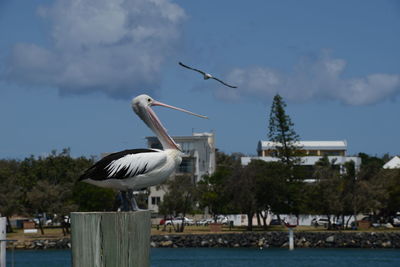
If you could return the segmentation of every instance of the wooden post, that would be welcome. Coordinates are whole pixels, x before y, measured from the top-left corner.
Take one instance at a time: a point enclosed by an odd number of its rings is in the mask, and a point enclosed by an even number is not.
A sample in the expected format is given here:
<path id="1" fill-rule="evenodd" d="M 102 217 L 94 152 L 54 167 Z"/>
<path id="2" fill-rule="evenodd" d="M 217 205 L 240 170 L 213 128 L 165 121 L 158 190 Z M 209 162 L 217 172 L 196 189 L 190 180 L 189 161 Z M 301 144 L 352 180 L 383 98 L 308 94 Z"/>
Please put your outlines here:
<path id="1" fill-rule="evenodd" d="M 293 228 L 288 228 L 289 230 L 289 250 L 293 250 L 294 248 L 294 241 L 293 232 Z"/>
<path id="2" fill-rule="evenodd" d="M 6 217 L 0 217 L 0 267 L 6 267 Z"/>
<path id="3" fill-rule="evenodd" d="M 72 259 L 72 263 L 74 267 L 81 267 L 100 266 L 104 267 L 115 266 L 119 266 L 123 267 L 128 266 L 150 266 L 150 249 L 151 211 L 137 211 L 135 212 L 77 212 L 71 213 L 71 219 Z"/>

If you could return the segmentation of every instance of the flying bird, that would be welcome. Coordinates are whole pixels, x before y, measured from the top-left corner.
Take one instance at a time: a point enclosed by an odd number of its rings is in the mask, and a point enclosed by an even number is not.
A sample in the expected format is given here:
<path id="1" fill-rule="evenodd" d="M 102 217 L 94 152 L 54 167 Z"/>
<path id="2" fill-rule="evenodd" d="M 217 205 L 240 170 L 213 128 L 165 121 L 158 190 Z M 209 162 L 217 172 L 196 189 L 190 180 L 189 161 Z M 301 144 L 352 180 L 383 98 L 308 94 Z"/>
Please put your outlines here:
<path id="1" fill-rule="evenodd" d="M 202 74 L 204 79 L 206 80 L 208 79 L 212 79 L 216 80 L 221 83 L 225 85 L 226 86 L 233 88 L 237 88 L 237 86 L 233 86 L 228 84 L 221 80 L 215 77 L 210 74 L 200 70 L 190 67 L 186 65 L 181 62 L 179 62 L 179 65 L 188 69 L 198 72 Z"/>
<path id="2" fill-rule="evenodd" d="M 154 106 L 162 106 L 180 111 L 203 118 L 208 118 L 205 116 L 199 115 L 189 111 L 159 102 L 147 95 L 139 95 L 133 99 L 131 104 L 133 110 L 154 133 L 162 144 L 163 150 L 153 149 L 131 149 L 113 153 L 101 159 L 91 167 L 80 177 L 79 181 L 83 181 L 97 186 L 116 189 L 121 191 L 122 205 L 122 210 L 126 211 L 139 209 L 135 199 L 133 195 L 133 191 L 144 189 L 151 186 L 159 184 L 166 180 L 180 164 L 184 154 L 181 149 L 169 135 L 157 116 L 151 107 Z"/>

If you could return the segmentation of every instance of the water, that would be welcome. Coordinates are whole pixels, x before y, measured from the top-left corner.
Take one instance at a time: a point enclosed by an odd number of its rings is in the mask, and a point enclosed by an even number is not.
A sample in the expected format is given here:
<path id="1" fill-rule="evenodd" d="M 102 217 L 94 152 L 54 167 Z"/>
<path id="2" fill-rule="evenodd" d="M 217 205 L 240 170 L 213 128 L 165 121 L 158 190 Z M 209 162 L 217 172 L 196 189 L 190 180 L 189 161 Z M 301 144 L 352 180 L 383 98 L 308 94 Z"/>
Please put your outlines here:
<path id="1" fill-rule="evenodd" d="M 388 249 L 383 250 L 359 249 L 295 249 L 293 252 L 286 249 L 263 249 L 265 250 L 234 248 L 236 249 L 214 248 L 190 248 L 172 249 L 165 248 L 161 249 L 151 249 L 151 267 L 174 267 L 193 266 L 200 267 L 227 266 L 231 267 L 236 266 L 327 266 L 343 267 L 341 266 L 372 266 L 400 266 L 400 250 Z M 15 251 L 15 267 L 29 266 L 30 267 L 41 267 L 54 266 L 58 267 L 71 266 L 71 255 L 69 250 L 26 250 L 24 251 Z M 11 253 L 7 254 L 8 266 L 10 267 Z"/>

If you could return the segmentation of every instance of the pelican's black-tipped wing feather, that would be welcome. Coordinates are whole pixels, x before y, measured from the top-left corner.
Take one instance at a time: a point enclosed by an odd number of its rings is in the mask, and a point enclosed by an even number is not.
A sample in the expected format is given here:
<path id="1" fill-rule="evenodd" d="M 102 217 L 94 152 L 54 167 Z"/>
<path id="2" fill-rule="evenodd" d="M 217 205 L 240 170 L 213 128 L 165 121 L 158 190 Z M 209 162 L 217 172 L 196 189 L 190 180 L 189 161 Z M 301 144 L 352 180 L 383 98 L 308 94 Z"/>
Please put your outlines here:
<path id="1" fill-rule="evenodd" d="M 97 162 L 84 173 L 79 179 L 79 181 L 87 179 L 98 180 L 98 181 L 110 179 L 123 179 L 136 176 L 152 170 L 165 162 L 165 155 L 158 150 L 148 149 L 131 149 L 113 153 L 103 158 Z"/>

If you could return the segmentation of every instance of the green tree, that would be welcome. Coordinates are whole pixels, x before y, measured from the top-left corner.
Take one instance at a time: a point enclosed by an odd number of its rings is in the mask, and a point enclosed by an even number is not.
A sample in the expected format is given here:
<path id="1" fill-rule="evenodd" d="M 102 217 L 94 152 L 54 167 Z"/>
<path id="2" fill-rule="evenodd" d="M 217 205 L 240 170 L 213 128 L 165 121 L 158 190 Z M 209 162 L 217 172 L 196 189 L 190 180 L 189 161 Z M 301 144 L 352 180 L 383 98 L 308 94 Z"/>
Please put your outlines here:
<path id="1" fill-rule="evenodd" d="M 275 142 L 276 149 L 277 155 L 282 161 L 288 165 L 292 165 L 299 162 L 299 151 L 300 147 L 298 146 L 299 136 L 294 129 L 294 125 L 289 117 L 285 111 L 286 104 L 283 100 L 281 96 L 278 94 L 274 97 L 270 113 L 269 126 L 269 131 L 268 136 L 269 140 Z"/>
<path id="2" fill-rule="evenodd" d="M 264 228 L 266 228 L 266 219 L 269 210 L 276 214 L 283 213 L 288 210 L 286 201 L 288 192 L 287 181 L 285 173 L 287 170 L 286 166 L 281 162 L 267 162 L 260 160 L 252 160 L 247 167 L 248 168 L 247 172 L 255 176 L 255 192 L 257 211 L 257 216 L 262 218 Z"/>
<path id="3" fill-rule="evenodd" d="M 287 199 L 286 201 L 289 213 L 292 213 L 298 216 L 302 209 L 302 205 L 304 196 L 304 185 L 302 181 L 302 168 L 299 166 L 295 166 L 300 163 L 301 148 L 298 143 L 299 141 L 299 135 L 295 132 L 293 123 L 285 111 L 286 104 L 283 100 L 281 96 L 278 94 L 274 97 L 270 113 L 268 138 L 275 143 L 275 147 L 277 154 L 276 156 L 286 165 L 284 173 L 289 176 L 285 177 L 290 183 L 287 184 L 288 190 L 286 195 Z"/>
<path id="4" fill-rule="evenodd" d="M 23 193 L 21 187 L 18 182 L 18 174 L 19 162 L 15 160 L 0 160 L 0 212 L 1 216 L 5 216 L 8 222 L 7 225 L 7 232 L 12 232 L 13 230 L 10 223 L 10 217 L 16 213 L 23 213 L 23 204 L 21 201 Z"/>
<path id="5" fill-rule="evenodd" d="M 234 171 L 227 185 L 227 189 L 230 195 L 232 203 L 239 212 L 247 215 L 248 223 L 247 230 L 251 231 L 253 227 L 252 219 L 254 215 L 257 211 L 257 204 L 256 191 L 257 187 L 256 178 L 257 174 L 252 167 L 251 163 L 245 167 L 237 166 Z"/>
<path id="6" fill-rule="evenodd" d="M 116 205 L 115 205 L 117 193 L 115 190 L 107 188 L 103 188 L 82 182 L 77 182 L 72 188 L 72 197 L 73 203 L 77 205 L 77 210 L 85 212 L 90 211 L 111 211 L 116 209 Z"/>
<path id="7" fill-rule="evenodd" d="M 333 215 L 340 216 L 343 209 L 343 201 L 341 197 L 342 193 L 342 188 L 343 180 L 340 175 L 339 169 L 334 165 L 335 161 L 330 162 L 327 156 L 325 156 L 315 163 L 315 168 L 313 177 L 316 181 L 316 182 L 307 186 L 308 190 L 308 205 L 311 209 L 313 213 L 322 214 L 326 215 L 328 219 L 328 228 L 331 228 L 331 216 Z"/>
<path id="8" fill-rule="evenodd" d="M 217 151 L 216 163 L 217 163 L 216 171 L 212 175 L 208 175 L 204 176 L 202 180 L 198 182 L 196 187 L 197 191 L 197 197 L 199 202 L 200 208 L 207 208 L 216 221 L 216 216 L 222 214 L 226 214 L 232 211 L 231 198 L 229 191 L 227 186 L 230 181 L 230 179 L 236 166 L 240 165 L 239 158 L 237 154 L 229 155 Z"/>
<path id="9" fill-rule="evenodd" d="M 379 193 L 381 193 L 378 197 L 382 203 L 381 211 L 383 216 L 390 218 L 396 216 L 396 213 L 400 211 L 400 169 L 382 169 L 380 173 L 376 177 L 373 181 L 377 184 L 382 186 L 385 188 Z"/>
<path id="10" fill-rule="evenodd" d="M 192 177 L 187 175 L 180 176 L 176 176 L 172 179 L 167 180 L 166 185 L 169 191 L 164 195 L 163 199 L 160 203 L 159 208 L 160 213 L 167 217 L 168 216 L 175 216 L 179 214 L 182 215 L 182 221 L 176 229 L 174 224 L 173 226 L 175 231 L 178 232 L 183 232 L 185 224 L 184 219 L 187 213 L 191 212 L 193 209 L 195 198 L 195 186 L 192 181 L 193 181 Z"/>
<path id="11" fill-rule="evenodd" d="M 61 203 L 59 200 L 62 198 L 63 189 L 60 185 L 52 184 L 47 180 L 43 179 L 38 181 L 34 187 L 27 194 L 27 199 L 30 204 L 31 211 L 29 212 L 32 214 L 41 214 L 46 213 L 55 214 L 60 213 Z M 39 220 L 39 226 L 42 234 L 44 234 L 43 226 L 42 224 L 42 220 Z"/>

